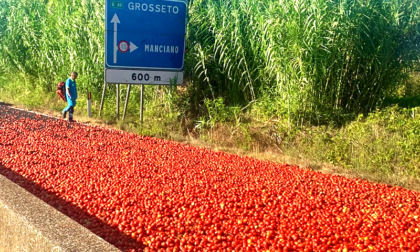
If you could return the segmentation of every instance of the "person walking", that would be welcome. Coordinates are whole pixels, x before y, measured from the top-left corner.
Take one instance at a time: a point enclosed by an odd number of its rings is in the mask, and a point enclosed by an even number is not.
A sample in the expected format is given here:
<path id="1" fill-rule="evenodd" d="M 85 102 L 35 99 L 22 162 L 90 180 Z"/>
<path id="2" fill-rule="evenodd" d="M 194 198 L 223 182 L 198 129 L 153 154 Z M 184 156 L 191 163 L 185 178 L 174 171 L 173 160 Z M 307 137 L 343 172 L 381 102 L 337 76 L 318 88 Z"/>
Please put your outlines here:
<path id="1" fill-rule="evenodd" d="M 67 101 L 68 105 L 62 112 L 63 117 L 65 120 L 67 112 L 69 112 L 69 122 L 73 122 L 73 118 L 74 108 L 76 106 L 77 92 L 76 80 L 78 76 L 78 72 L 72 72 L 71 76 L 67 79 L 65 84 L 66 96 Z"/>

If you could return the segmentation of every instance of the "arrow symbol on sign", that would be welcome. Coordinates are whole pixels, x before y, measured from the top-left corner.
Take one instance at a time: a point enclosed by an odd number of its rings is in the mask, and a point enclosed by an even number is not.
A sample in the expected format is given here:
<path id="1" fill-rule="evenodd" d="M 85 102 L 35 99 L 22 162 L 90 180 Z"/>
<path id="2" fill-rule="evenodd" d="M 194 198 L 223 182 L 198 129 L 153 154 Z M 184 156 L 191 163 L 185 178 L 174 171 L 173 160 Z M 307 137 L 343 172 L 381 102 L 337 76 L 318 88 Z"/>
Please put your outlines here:
<path id="1" fill-rule="evenodd" d="M 129 45 L 130 51 L 130 53 L 136 50 L 137 49 L 139 48 L 135 45 L 135 44 L 130 41 L 130 47 Z"/>
<path id="2" fill-rule="evenodd" d="M 120 22 L 120 21 L 116 13 L 115 13 L 111 21 L 111 23 L 114 23 L 114 53 L 113 62 L 114 64 L 117 63 L 117 53 L 118 49 L 117 40 L 117 27 Z"/>

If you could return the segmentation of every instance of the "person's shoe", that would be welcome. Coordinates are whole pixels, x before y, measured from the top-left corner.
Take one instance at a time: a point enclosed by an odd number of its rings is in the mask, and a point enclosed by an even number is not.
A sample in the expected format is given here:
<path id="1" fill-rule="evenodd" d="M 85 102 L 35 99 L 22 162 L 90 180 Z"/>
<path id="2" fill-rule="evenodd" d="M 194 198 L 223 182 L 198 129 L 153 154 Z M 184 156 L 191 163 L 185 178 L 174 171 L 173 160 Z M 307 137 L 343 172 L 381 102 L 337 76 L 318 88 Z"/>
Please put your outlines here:
<path id="1" fill-rule="evenodd" d="M 62 113 L 62 118 L 65 119 L 66 117 L 66 113 L 68 112 L 64 111 Z"/>
<path id="2" fill-rule="evenodd" d="M 68 122 L 69 121 L 71 123 L 76 122 L 72 119 L 74 118 L 69 118 Z"/>

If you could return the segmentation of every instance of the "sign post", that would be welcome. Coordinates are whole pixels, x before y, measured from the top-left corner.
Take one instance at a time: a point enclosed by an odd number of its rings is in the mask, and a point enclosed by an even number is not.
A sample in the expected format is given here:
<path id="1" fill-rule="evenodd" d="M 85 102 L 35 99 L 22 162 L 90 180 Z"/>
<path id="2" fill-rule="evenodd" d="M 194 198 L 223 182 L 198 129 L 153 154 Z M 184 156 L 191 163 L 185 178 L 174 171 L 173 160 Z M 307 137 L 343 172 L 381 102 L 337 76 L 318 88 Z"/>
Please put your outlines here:
<path id="1" fill-rule="evenodd" d="M 117 120 L 119 120 L 120 104 L 120 84 L 117 84 L 116 87 L 116 105 L 117 103 L 116 107 L 117 105 L 116 112 Z"/>
<path id="2" fill-rule="evenodd" d="M 104 100 L 106 91 L 106 84 L 107 86 L 106 80 L 104 83 L 102 95 L 100 107 L 99 116 L 101 116 L 101 113 L 103 109 Z"/>
<path id="3" fill-rule="evenodd" d="M 124 106 L 123 116 L 123 120 L 125 119 L 127 107 L 130 94 L 131 86 L 131 84 L 128 84 L 127 92 L 126 97 L 125 103 Z"/>
<path id="4" fill-rule="evenodd" d="M 140 105 L 140 121 L 142 125 L 143 121 L 143 113 L 144 97 L 143 99 L 144 95 L 143 97 L 144 91 L 144 85 L 141 85 L 141 90 Z"/>
<path id="5" fill-rule="evenodd" d="M 180 86 L 183 82 L 184 59 L 187 17 L 187 0 L 105 0 L 105 83 L 117 84 L 117 91 L 119 84 L 137 84 L 142 85 L 142 91 L 144 91 L 143 85 L 170 85 L 175 83 Z M 131 85 L 130 85 L 127 92 L 126 102 L 127 104 Z M 102 111 L 105 91 L 105 86 L 101 103 Z M 143 103 L 143 95 L 142 99 L 141 106 Z"/>

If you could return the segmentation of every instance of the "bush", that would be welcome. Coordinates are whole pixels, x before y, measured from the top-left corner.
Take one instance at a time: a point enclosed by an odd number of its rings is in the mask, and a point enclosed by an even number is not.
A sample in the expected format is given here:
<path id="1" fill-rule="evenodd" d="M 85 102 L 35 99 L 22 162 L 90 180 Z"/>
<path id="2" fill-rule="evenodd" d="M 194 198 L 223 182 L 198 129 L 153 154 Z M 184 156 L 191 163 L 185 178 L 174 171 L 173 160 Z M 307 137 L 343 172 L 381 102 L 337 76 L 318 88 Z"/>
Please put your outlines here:
<path id="1" fill-rule="evenodd" d="M 302 155 L 314 160 L 326 161 L 339 166 L 345 167 L 351 170 L 360 171 L 364 173 L 377 173 L 383 175 L 387 175 L 394 174 L 419 178 L 420 172 L 420 133 L 419 107 L 408 109 L 394 106 L 372 113 L 367 117 L 360 115 L 358 119 L 339 129 L 320 127 L 314 128 L 311 130 L 303 130 L 307 134 L 300 140 L 293 140 L 293 142 L 302 142 L 297 148 Z"/>

